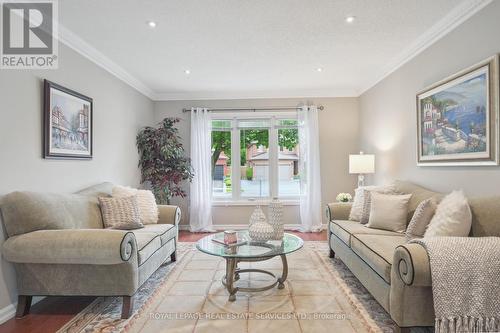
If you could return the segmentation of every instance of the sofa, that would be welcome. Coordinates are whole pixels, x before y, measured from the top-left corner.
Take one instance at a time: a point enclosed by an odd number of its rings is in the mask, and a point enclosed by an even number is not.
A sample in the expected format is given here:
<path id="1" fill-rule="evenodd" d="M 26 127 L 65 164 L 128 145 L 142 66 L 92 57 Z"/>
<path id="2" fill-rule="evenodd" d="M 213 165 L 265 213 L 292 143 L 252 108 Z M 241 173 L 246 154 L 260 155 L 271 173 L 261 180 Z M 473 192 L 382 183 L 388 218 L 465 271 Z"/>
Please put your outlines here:
<path id="1" fill-rule="evenodd" d="M 411 327 L 424 326 L 434 326 L 435 319 L 433 306 L 432 283 L 429 261 L 426 250 L 419 244 L 407 243 L 404 234 L 390 231 L 368 228 L 358 222 L 348 220 L 351 207 L 351 203 L 332 203 L 327 205 L 326 211 L 329 222 L 328 230 L 330 250 L 330 257 L 337 257 L 342 261 L 389 314 L 396 324 L 404 330 Z M 500 196 L 468 199 L 472 214 L 472 227 L 470 236 L 474 237 L 491 236 L 500 236 Z M 397 192 L 405 194 L 412 194 L 409 204 L 408 213 L 408 223 L 411 218 L 418 204 L 425 199 L 433 197 L 439 200 L 445 195 L 405 181 L 396 181 L 394 185 Z"/>
<path id="2" fill-rule="evenodd" d="M 110 196 L 114 185 L 110 183 L 103 183 L 83 190 L 74 194 L 61 194 L 30 192 L 13 192 L 4 196 L 0 203 L 0 208 L 7 238 L 3 244 L 2 251 L 3 257 L 14 265 L 17 277 L 18 299 L 16 317 L 20 318 L 29 313 L 32 296 L 123 296 L 122 318 L 129 318 L 133 308 L 133 296 L 139 287 L 164 263 L 176 260 L 176 244 L 180 219 L 180 209 L 175 206 L 159 205 L 159 222 L 134 230 L 118 230 L 104 229 L 101 213 L 98 202 L 98 196 Z"/>

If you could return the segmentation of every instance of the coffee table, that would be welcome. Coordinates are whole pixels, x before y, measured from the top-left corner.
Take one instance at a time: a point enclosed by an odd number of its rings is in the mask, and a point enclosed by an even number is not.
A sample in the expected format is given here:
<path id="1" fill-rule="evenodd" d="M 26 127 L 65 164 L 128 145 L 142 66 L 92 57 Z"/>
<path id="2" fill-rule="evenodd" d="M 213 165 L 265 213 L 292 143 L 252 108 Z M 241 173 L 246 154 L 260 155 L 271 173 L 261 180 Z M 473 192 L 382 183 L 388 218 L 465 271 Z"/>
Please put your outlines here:
<path id="1" fill-rule="evenodd" d="M 259 292 L 274 288 L 277 284 L 279 289 L 284 288 L 284 283 L 287 277 L 288 271 L 288 265 L 286 255 L 301 249 L 303 245 L 303 240 L 294 234 L 285 233 L 282 241 L 255 242 L 250 239 L 247 231 L 237 231 L 238 240 L 244 240 L 241 245 L 229 247 L 213 241 L 214 238 L 223 239 L 223 233 L 218 233 L 209 235 L 199 240 L 196 245 L 197 249 L 204 253 L 224 258 L 226 261 L 226 273 L 222 279 L 222 283 L 226 288 L 229 294 L 229 301 L 235 301 L 237 291 L 250 292 Z M 280 255 L 283 266 L 283 270 L 280 278 L 268 271 L 260 269 L 242 269 L 238 268 L 238 263 L 243 262 L 256 262 L 268 260 Z M 274 281 L 268 285 L 260 287 L 243 287 L 235 286 L 234 283 L 239 280 L 241 273 L 250 273 L 250 272 L 266 274 L 272 277 Z"/>

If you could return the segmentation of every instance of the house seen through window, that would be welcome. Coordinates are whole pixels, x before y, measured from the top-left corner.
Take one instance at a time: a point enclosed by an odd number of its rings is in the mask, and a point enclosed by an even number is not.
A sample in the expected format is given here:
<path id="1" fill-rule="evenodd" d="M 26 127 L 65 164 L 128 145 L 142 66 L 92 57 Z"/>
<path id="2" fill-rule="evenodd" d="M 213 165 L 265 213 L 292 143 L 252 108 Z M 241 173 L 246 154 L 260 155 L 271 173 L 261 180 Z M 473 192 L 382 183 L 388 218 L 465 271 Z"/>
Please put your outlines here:
<path id="1" fill-rule="evenodd" d="M 279 197 L 283 199 L 293 199 L 298 197 L 300 193 L 299 154 L 297 118 L 293 115 L 286 118 L 273 116 L 254 118 L 247 118 L 243 116 L 228 117 L 228 119 L 217 119 L 212 121 L 212 163 L 213 195 L 214 199 L 227 200 L 239 200 L 268 199 L 274 197 Z"/>

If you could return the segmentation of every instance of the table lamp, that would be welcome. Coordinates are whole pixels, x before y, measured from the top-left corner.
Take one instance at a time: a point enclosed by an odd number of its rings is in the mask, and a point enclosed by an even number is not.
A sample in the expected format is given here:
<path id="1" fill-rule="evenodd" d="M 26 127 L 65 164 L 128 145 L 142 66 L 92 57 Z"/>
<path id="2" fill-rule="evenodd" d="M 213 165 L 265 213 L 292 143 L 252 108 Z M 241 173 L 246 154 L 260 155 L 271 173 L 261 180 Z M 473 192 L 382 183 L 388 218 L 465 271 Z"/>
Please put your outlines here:
<path id="1" fill-rule="evenodd" d="M 373 154 L 364 154 L 362 151 L 358 154 L 349 154 L 349 174 L 358 174 L 358 187 L 364 186 L 364 174 L 371 174 L 375 172 L 375 158 Z"/>

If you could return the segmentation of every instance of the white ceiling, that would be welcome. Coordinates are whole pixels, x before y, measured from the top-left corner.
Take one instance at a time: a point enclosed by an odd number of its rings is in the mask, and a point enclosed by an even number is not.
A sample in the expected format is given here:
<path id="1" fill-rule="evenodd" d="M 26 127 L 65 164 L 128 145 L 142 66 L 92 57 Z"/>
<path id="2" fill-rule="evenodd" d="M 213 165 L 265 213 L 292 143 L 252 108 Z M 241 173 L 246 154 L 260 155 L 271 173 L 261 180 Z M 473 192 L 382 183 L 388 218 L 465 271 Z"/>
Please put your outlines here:
<path id="1" fill-rule="evenodd" d="M 489 2 L 491 0 L 141 0 L 59 0 L 59 16 L 61 25 L 62 41 L 81 52 L 153 99 L 182 99 L 357 96 L 400 65 Z M 345 16 L 356 15 L 355 23 L 345 23 Z M 158 27 L 151 29 L 146 23 L 150 20 L 156 21 Z M 190 75 L 184 74 L 186 69 L 191 71 Z"/>

